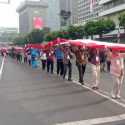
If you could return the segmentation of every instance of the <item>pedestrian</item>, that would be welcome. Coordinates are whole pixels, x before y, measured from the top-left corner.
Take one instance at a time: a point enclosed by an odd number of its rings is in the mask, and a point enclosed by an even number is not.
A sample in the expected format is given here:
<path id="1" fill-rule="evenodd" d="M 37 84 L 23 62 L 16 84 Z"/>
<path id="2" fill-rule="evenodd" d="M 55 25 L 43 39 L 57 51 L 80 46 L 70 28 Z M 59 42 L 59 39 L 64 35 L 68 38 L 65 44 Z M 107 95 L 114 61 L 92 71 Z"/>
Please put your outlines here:
<path id="1" fill-rule="evenodd" d="M 106 58 L 106 51 L 104 49 L 100 49 L 99 53 L 100 63 L 100 70 L 101 72 L 105 72 L 105 68 Z"/>
<path id="2" fill-rule="evenodd" d="M 24 63 L 27 64 L 27 54 L 28 53 L 24 52 Z"/>
<path id="3" fill-rule="evenodd" d="M 21 62 L 23 65 L 24 61 L 24 57 L 25 59 L 24 52 L 22 50 L 20 54 L 21 56 Z"/>
<path id="4" fill-rule="evenodd" d="M 42 66 L 42 70 L 45 70 L 46 69 L 46 65 L 47 59 L 46 53 L 47 52 L 43 51 L 40 58 L 41 60 Z"/>
<path id="5" fill-rule="evenodd" d="M 92 89 L 96 90 L 99 89 L 100 77 L 100 60 L 99 56 L 100 58 L 99 54 L 99 50 L 97 49 L 92 49 L 92 51 L 90 53 L 90 61 L 92 69 L 92 73 L 94 78 L 94 86 L 93 84 Z"/>
<path id="6" fill-rule="evenodd" d="M 115 79 L 113 89 L 111 93 L 112 94 L 112 98 L 117 99 L 117 98 L 120 99 L 121 95 L 121 88 L 123 83 L 124 73 L 124 60 L 122 56 L 119 52 L 113 51 L 112 54 L 111 64 L 111 68 L 110 72 L 112 75 L 114 81 Z"/>
<path id="7" fill-rule="evenodd" d="M 54 61 L 55 55 L 54 57 L 54 52 L 53 48 L 50 48 L 47 53 L 47 70 L 48 74 L 51 70 L 51 74 L 53 74 L 54 65 Z"/>
<path id="8" fill-rule="evenodd" d="M 64 72 L 63 76 L 64 80 L 67 73 L 67 69 L 68 71 L 68 81 L 71 81 L 72 79 L 72 61 L 71 61 L 73 57 L 73 54 L 71 53 L 70 46 L 66 46 L 68 45 L 64 46 L 64 61 L 63 59 L 64 67 Z"/>
<path id="9" fill-rule="evenodd" d="M 31 63 L 31 54 L 29 53 L 28 52 L 27 57 L 28 64 L 30 67 Z"/>
<path id="10" fill-rule="evenodd" d="M 111 59 L 112 55 L 112 50 L 111 49 L 107 49 L 106 56 L 107 69 L 108 72 L 110 72 Z"/>
<path id="11" fill-rule="evenodd" d="M 58 75 L 62 76 L 64 72 L 64 68 L 63 61 L 64 57 L 63 48 L 62 47 L 58 45 L 55 50 L 55 55 L 57 62 L 57 75 Z"/>
<path id="12" fill-rule="evenodd" d="M 74 49 L 73 50 L 74 53 L 76 57 L 76 65 L 78 69 L 79 75 L 79 82 L 83 85 L 84 84 L 84 80 L 83 80 L 86 68 L 86 65 L 88 61 L 87 55 L 85 53 L 85 48 L 82 47 L 84 46 L 79 46 Z"/>

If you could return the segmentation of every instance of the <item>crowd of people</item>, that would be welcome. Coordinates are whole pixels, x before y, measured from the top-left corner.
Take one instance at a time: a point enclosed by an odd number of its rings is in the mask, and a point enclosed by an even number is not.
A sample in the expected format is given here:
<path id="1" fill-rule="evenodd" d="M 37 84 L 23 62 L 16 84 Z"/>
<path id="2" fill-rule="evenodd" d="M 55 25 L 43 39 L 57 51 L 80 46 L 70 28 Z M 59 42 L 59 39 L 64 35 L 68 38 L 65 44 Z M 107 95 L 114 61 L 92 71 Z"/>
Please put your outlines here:
<path id="1" fill-rule="evenodd" d="M 11 50 L 10 55 L 14 58 L 16 58 L 17 62 L 21 63 L 25 63 L 30 65 L 31 66 L 40 59 L 42 70 L 46 70 L 49 73 L 53 74 L 55 69 L 58 76 L 60 76 L 64 79 L 65 79 L 67 74 L 68 78 L 68 81 L 72 81 L 72 67 L 74 60 L 75 60 L 78 71 L 79 78 L 79 82 L 83 85 L 84 85 L 84 77 L 86 70 L 86 65 L 89 64 L 91 65 L 92 72 L 94 79 L 92 89 L 97 90 L 99 89 L 100 81 L 100 73 L 103 72 L 110 72 L 112 77 L 114 81 L 114 84 L 112 92 L 112 98 L 116 99 L 121 97 L 121 89 L 123 81 L 124 75 L 124 54 L 121 53 L 117 51 L 117 52 L 109 48 L 91 48 L 80 46 L 82 45 L 76 46 L 72 46 L 67 44 L 65 45 L 58 45 L 53 47 L 49 47 L 47 50 L 43 50 L 35 51 L 37 54 L 33 53 L 30 49 L 25 52 L 15 52 L 13 48 L 13 50 Z M 53 67 L 55 66 L 54 64 L 56 61 L 56 68 Z"/>

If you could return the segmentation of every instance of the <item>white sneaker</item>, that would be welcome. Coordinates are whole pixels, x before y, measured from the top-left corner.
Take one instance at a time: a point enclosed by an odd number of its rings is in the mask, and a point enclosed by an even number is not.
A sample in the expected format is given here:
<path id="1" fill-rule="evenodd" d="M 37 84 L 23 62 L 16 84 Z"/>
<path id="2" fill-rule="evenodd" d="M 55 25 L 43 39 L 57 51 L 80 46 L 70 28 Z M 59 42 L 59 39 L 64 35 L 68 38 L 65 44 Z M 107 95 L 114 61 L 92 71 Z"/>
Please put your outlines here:
<path id="1" fill-rule="evenodd" d="M 120 99 L 122 97 L 119 95 L 117 95 L 117 98 Z"/>
<path id="2" fill-rule="evenodd" d="M 112 98 L 114 99 L 118 98 L 113 94 L 112 93 Z"/>

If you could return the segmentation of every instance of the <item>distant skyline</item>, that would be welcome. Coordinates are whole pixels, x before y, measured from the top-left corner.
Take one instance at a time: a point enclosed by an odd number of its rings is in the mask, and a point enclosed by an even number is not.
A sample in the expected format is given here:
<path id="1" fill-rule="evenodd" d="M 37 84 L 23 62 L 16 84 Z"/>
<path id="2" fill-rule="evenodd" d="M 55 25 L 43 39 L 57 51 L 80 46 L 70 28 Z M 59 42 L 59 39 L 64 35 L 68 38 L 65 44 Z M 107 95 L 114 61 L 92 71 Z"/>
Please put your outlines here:
<path id="1" fill-rule="evenodd" d="M 10 4 L 0 4 L 0 27 L 13 27 L 18 28 L 19 26 L 18 13 L 16 13 L 16 10 L 20 3 L 26 0 L 9 0 L 11 1 Z M 31 0 L 34 1 L 39 1 L 37 0 Z M 4 1 L 5 0 L 0 0 L 0 1 Z"/>

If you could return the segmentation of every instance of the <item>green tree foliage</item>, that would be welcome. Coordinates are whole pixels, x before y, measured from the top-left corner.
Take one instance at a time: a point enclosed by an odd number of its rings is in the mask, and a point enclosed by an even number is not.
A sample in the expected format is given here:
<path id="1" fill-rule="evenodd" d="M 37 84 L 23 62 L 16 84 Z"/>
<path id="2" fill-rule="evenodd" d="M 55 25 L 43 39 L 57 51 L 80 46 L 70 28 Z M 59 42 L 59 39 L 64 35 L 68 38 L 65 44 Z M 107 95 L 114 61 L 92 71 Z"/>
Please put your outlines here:
<path id="1" fill-rule="evenodd" d="M 27 39 L 25 36 L 23 36 L 20 35 L 14 39 L 13 42 L 14 44 L 19 45 L 25 45 L 27 42 L 28 44 Z"/>
<path id="2" fill-rule="evenodd" d="M 125 31 L 125 12 L 123 13 L 121 13 L 119 17 L 119 25 L 124 28 Z"/>
<path id="3" fill-rule="evenodd" d="M 46 34 L 45 35 L 45 41 L 51 41 L 57 38 L 57 32 L 56 31 L 54 32 L 50 32 Z"/>
<path id="4" fill-rule="evenodd" d="M 29 43 L 39 43 L 43 42 L 44 36 L 44 31 L 42 30 L 33 30 L 32 32 L 27 35 L 27 40 L 28 38 Z"/>
<path id="5" fill-rule="evenodd" d="M 69 34 L 69 38 L 72 39 L 82 39 L 84 35 L 84 27 L 82 26 L 69 26 L 67 30 Z"/>
<path id="6" fill-rule="evenodd" d="M 100 37 L 104 34 L 109 32 L 115 29 L 115 23 L 111 20 L 99 20 L 97 21 L 92 21 L 88 22 L 83 26 L 69 26 L 66 30 L 62 30 L 50 32 L 50 29 L 48 28 L 46 28 L 42 30 L 34 30 L 30 33 L 25 35 L 24 37 L 24 35 L 20 35 L 14 39 L 14 43 L 19 44 L 36 43 L 40 43 L 44 41 L 44 40 L 47 41 L 51 41 L 57 38 L 75 39 L 81 39 L 85 36 L 91 36 L 93 39 L 93 35 L 100 35 Z"/>
<path id="7" fill-rule="evenodd" d="M 96 25 L 94 21 L 90 21 L 86 23 L 84 27 L 86 37 L 87 36 L 91 36 L 92 39 L 94 34 L 95 34 L 96 30 Z"/>
<path id="8" fill-rule="evenodd" d="M 57 38 L 64 38 L 69 39 L 69 35 L 68 31 L 64 30 L 59 30 L 61 31 L 56 31 L 47 33 L 45 36 L 45 41 L 51 41 Z"/>
<path id="9" fill-rule="evenodd" d="M 111 31 L 115 29 L 115 23 L 111 20 L 107 19 L 109 20 L 101 20 L 95 21 L 87 22 L 84 27 L 85 33 L 85 35 L 90 36 L 91 36 L 92 39 L 93 37 L 93 35 L 99 35 L 101 37 L 103 34 L 108 33 Z"/>
<path id="10" fill-rule="evenodd" d="M 115 29 L 115 23 L 111 20 L 107 19 L 109 20 L 99 20 L 95 22 L 95 34 L 100 36 L 100 37 L 104 34 L 108 33 L 113 30 Z"/>

